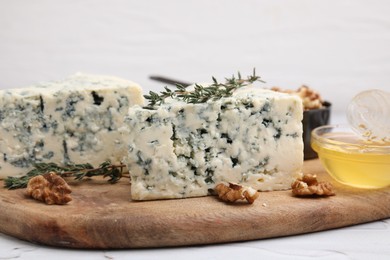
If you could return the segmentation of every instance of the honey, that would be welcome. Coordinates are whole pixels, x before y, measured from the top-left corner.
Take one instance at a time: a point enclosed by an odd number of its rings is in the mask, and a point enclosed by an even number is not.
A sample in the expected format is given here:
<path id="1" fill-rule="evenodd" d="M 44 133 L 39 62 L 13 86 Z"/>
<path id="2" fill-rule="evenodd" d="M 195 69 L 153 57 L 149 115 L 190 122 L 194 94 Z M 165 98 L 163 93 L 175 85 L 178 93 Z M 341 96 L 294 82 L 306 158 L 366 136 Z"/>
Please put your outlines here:
<path id="1" fill-rule="evenodd" d="M 331 126 L 325 126 L 313 131 L 312 140 L 311 144 L 313 148 L 318 154 L 321 161 L 324 167 L 333 178 L 342 183 L 348 185 L 361 188 L 381 188 L 390 185 L 390 144 L 378 144 L 368 143 L 358 138 L 353 132 L 344 130 L 339 130 Z"/>

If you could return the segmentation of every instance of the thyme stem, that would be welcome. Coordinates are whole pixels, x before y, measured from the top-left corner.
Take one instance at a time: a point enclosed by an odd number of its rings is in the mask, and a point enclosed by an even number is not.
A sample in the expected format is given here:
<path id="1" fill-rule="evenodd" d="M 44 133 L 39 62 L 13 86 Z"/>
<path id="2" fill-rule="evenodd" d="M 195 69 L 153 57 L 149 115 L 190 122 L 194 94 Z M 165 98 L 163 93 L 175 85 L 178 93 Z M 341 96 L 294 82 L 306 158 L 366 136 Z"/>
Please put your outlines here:
<path id="1" fill-rule="evenodd" d="M 149 104 L 144 108 L 151 109 L 155 109 L 155 107 L 165 103 L 166 98 L 170 98 L 182 101 L 189 103 L 204 103 L 210 100 L 217 100 L 221 98 L 231 96 L 236 89 L 249 85 L 257 81 L 264 82 L 260 77 L 256 75 L 255 69 L 253 69 L 253 74 L 243 79 L 239 71 L 236 76 L 234 75 L 230 78 L 225 78 L 225 82 L 220 82 L 214 77 L 211 78 L 213 83 L 207 86 L 204 86 L 197 84 L 194 85 L 194 91 L 188 91 L 185 86 L 178 84 L 176 85 L 176 89 L 172 90 L 167 87 L 163 88 L 165 90 L 158 93 L 151 91 L 150 90 L 149 95 L 144 95 L 145 99 L 149 100 Z"/>
<path id="2" fill-rule="evenodd" d="M 35 164 L 33 169 L 31 170 L 25 175 L 18 177 L 7 177 L 4 182 L 4 187 L 11 189 L 17 189 L 26 187 L 30 179 L 36 176 L 45 174 L 49 172 L 54 172 L 62 177 L 68 177 L 70 176 L 75 178 L 75 180 L 81 180 L 86 177 L 101 176 L 105 177 L 109 177 L 108 182 L 112 183 L 116 183 L 123 175 L 124 164 L 114 165 L 109 162 L 111 161 L 106 161 L 99 165 L 99 167 L 95 168 L 89 163 L 83 164 L 73 164 L 62 166 L 60 166 L 54 163 L 39 163 Z"/>

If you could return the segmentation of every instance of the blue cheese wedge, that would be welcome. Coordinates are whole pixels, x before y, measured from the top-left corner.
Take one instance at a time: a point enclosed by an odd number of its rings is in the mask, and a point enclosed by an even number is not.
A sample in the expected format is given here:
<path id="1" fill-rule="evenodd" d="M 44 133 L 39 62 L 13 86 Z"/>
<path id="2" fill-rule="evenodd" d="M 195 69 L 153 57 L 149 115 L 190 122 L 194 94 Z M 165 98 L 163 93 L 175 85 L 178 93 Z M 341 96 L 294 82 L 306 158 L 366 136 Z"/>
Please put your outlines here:
<path id="1" fill-rule="evenodd" d="M 297 97 L 290 95 L 257 88 L 250 88 L 236 92 L 230 97 L 198 104 L 190 104 L 178 101 L 172 101 L 160 106 L 155 110 L 150 110 L 137 106 L 130 108 L 128 117 L 125 121 L 128 127 L 128 153 L 125 159 L 131 176 L 131 194 L 133 200 L 144 200 L 178 198 L 204 196 L 220 182 L 231 182 L 248 186 L 261 191 L 268 191 L 289 189 L 293 180 L 300 176 L 303 163 L 302 118 L 302 101 Z"/>
<path id="2" fill-rule="evenodd" d="M 120 129 L 123 125 L 123 119 L 132 105 L 142 105 L 144 101 L 140 86 L 132 82 L 114 77 L 82 74 L 78 73 L 62 81 L 44 83 L 25 88 L 4 90 L 0 90 L 0 178 L 25 174 L 31 168 L 34 163 L 45 162 L 52 162 L 60 164 L 73 163 L 89 163 L 96 166 L 107 160 L 118 163 L 126 152 L 122 139 Z"/>

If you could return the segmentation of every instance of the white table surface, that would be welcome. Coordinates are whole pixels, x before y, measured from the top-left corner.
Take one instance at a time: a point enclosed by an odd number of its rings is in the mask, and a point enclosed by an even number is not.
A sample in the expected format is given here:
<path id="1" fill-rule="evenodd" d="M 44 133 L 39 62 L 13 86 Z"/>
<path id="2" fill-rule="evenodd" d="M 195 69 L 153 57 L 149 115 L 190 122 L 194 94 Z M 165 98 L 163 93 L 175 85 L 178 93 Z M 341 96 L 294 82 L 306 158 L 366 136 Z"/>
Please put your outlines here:
<path id="1" fill-rule="evenodd" d="M 170 259 L 174 258 L 179 259 L 243 259 L 247 257 L 251 259 L 284 259 L 288 258 L 303 259 L 317 258 L 322 259 L 390 259 L 390 218 L 379 221 L 331 230 L 313 233 L 278 238 L 214 245 L 197 246 L 173 248 L 116 250 L 81 250 L 58 248 L 34 244 L 16 239 L 0 233 L 0 259 L 64 259 L 68 260 L 73 259 Z M 331 123 L 345 123 L 344 115 L 336 115 L 332 117 Z"/>

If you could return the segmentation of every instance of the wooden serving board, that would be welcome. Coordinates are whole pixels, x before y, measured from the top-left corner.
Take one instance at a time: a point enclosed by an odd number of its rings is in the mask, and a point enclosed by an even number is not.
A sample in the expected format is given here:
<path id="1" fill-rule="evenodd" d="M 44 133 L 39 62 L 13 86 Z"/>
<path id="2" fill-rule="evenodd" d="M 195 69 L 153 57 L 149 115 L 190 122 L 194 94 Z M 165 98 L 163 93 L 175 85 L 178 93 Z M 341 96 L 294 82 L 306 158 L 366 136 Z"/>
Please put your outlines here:
<path id="1" fill-rule="evenodd" d="M 327 175 L 318 160 L 305 161 L 304 172 L 317 174 L 320 180 L 331 180 L 336 190 L 336 196 L 324 198 L 298 198 L 292 196 L 291 191 L 263 192 L 253 205 L 243 203 L 227 204 L 212 196 L 196 198 L 139 202 L 130 201 L 130 185 L 127 178 L 112 186 L 102 179 L 97 179 L 71 183 L 73 190 L 72 194 L 73 200 L 68 205 L 60 206 L 47 205 L 25 197 L 24 190 L 7 190 L 0 187 L 0 232 L 28 241 L 55 246 L 75 248 L 132 248 L 176 246 L 219 243 L 260 239 L 306 233 L 342 227 L 386 218 L 390 217 L 390 187 L 378 190 L 363 190 L 351 188 L 338 184 Z"/>

